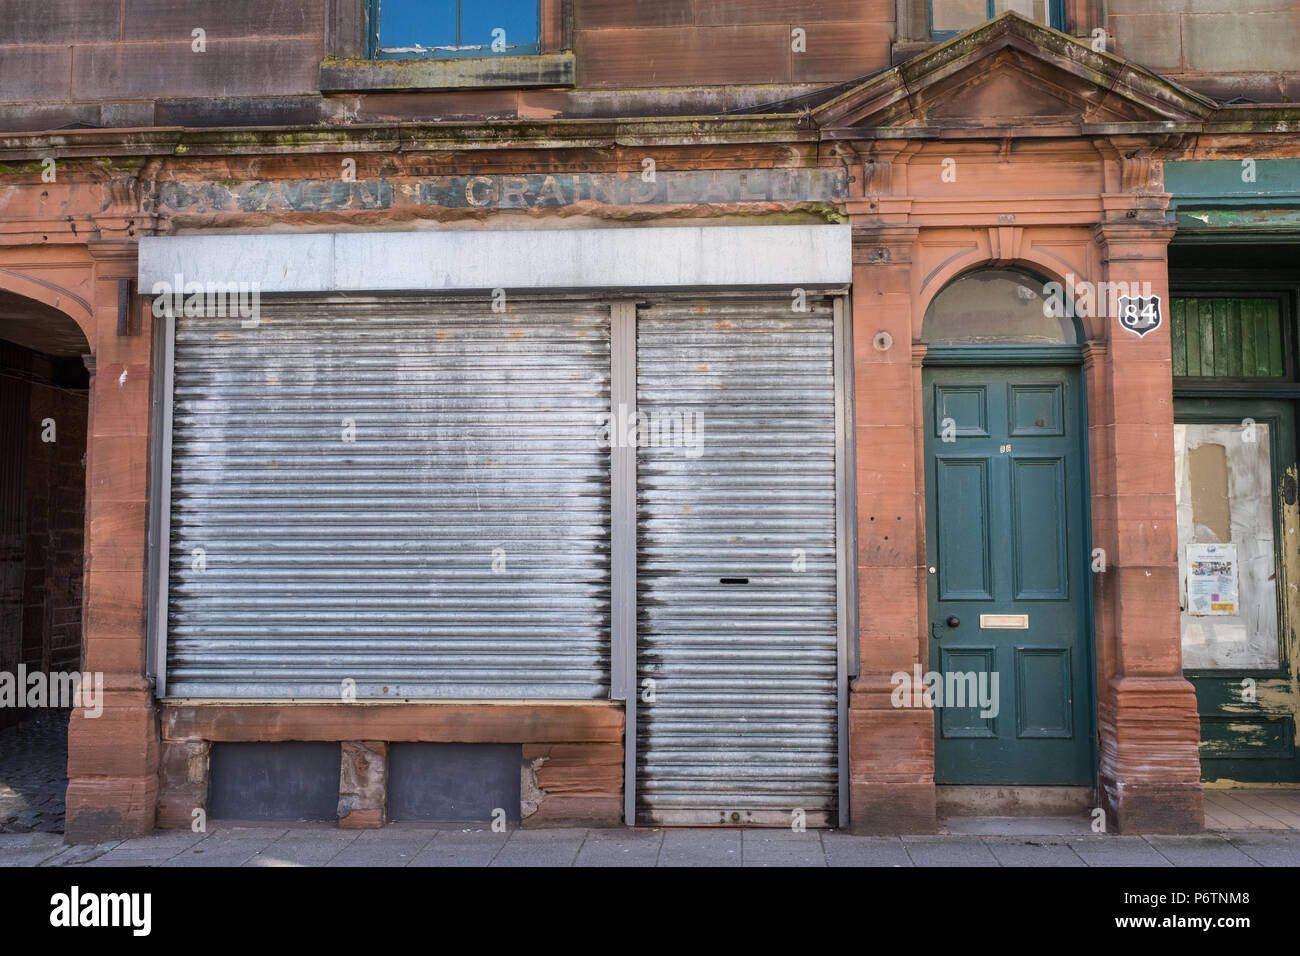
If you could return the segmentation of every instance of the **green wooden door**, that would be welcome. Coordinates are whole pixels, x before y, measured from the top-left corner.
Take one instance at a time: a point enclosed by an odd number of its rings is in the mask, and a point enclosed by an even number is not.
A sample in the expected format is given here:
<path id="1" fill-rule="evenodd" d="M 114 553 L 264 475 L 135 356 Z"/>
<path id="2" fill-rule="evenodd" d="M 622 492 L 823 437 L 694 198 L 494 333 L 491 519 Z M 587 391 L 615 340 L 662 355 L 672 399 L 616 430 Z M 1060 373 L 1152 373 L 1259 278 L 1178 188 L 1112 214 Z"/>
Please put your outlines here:
<path id="1" fill-rule="evenodd" d="M 1085 522 L 1085 463 L 1081 379 L 1077 367 L 1027 367 L 927 368 L 925 372 L 927 541 L 930 673 L 942 676 L 942 700 L 936 699 L 936 781 L 941 784 L 1086 785 L 1093 781 L 1091 650 L 1087 597 L 1089 548 Z M 988 693 L 972 707 L 969 688 L 981 689 L 980 674 Z"/>
<path id="2" fill-rule="evenodd" d="M 1300 707 L 1300 665 L 1296 633 L 1300 618 L 1300 534 L 1297 505 L 1295 404 L 1287 399 L 1181 398 L 1175 404 L 1175 457 L 1178 504 L 1181 624 L 1184 670 L 1195 687 L 1201 721 L 1202 779 L 1226 782 L 1300 782 L 1300 756 L 1297 752 L 1297 712 Z"/>

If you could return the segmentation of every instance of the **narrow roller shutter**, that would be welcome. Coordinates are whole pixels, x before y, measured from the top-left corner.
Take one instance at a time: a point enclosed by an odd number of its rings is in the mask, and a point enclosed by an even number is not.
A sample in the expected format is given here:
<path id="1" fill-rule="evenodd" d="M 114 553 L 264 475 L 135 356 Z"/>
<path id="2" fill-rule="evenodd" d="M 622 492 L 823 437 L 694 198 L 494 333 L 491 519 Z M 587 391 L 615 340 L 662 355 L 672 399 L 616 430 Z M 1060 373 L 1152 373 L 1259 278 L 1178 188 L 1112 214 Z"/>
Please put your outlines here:
<path id="1" fill-rule="evenodd" d="M 835 444 L 832 307 L 810 299 L 808 313 L 792 313 L 789 298 L 778 301 L 693 302 L 655 305 L 640 312 L 637 335 L 637 402 L 648 423 L 702 415 L 702 441 L 697 451 L 664 443 L 638 449 L 638 622 L 637 805 L 640 822 L 671 824 L 749 823 L 788 826 L 799 809 L 810 826 L 834 824 L 837 798 L 837 658 Z"/>
<path id="2" fill-rule="evenodd" d="M 609 451 L 599 443 L 599 416 L 609 408 L 609 307 L 593 303 L 511 301 L 507 314 L 492 313 L 490 303 L 388 297 L 372 299 L 263 298 L 259 325 L 245 329 L 237 318 L 176 318 L 170 528 L 168 695 L 196 697 L 338 698 L 353 681 L 358 698 L 603 698 L 609 687 Z"/>

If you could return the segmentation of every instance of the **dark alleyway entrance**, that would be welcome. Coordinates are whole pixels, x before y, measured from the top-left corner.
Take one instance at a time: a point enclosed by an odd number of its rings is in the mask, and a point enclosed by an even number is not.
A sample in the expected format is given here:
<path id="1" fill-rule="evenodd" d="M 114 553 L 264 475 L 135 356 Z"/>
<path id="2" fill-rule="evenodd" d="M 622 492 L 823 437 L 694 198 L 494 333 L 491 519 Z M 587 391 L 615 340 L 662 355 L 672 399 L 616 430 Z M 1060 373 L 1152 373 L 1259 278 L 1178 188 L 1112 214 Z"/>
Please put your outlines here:
<path id="1" fill-rule="evenodd" d="M 68 781 L 66 772 L 69 710 L 43 710 L 12 726 L 0 730 L 0 833 L 48 832 L 59 833 L 63 831 L 65 798 Z"/>

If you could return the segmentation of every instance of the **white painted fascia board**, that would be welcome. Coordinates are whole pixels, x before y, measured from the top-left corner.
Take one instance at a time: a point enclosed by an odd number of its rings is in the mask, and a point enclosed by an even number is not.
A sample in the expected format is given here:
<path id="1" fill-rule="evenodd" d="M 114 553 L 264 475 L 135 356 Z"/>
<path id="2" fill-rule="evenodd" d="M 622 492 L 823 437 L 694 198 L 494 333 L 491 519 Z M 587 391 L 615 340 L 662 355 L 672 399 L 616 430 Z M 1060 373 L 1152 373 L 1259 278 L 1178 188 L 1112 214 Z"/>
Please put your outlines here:
<path id="1" fill-rule="evenodd" d="M 459 291 L 497 289 L 733 289 L 791 286 L 848 286 L 852 276 L 851 231 L 848 225 L 816 225 L 654 227 L 559 230 L 517 230 L 375 233 L 196 235 L 140 238 L 138 286 L 142 294 L 153 294 L 156 283 L 174 284 L 178 275 L 187 283 L 247 283 L 264 294 L 405 291 Z"/>

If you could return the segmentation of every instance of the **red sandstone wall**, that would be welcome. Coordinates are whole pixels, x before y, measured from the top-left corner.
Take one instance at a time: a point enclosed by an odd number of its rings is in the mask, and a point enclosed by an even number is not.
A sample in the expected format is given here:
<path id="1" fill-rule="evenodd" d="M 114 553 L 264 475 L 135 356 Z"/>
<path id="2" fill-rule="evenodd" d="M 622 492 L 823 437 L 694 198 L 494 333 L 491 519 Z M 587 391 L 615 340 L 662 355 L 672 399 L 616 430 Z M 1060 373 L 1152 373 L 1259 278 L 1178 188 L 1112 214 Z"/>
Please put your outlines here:
<path id="1" fill-rule="evenodd" d="M 0 0 L 0 131 L 93 127 L 304 125 L 411 120 L 492 119 L 702 114 L 762 106 L 882 69 L 929 44 L 925 0 L 906 0 L 901 30 L 895 0 L 567 0 L 567 35 L 577 63 L 575 88 L 489 89 L 320 94 L 319 67 L 327 51 L 328 0 Z M 1300 30 L 1300 0 L 1114 0 L 1103 19 L 1100 0 L 1067 0 L 1067 31 L 1085 38 L 1097 27 L 1106 26 L 1110 50 L 1223 100 L 1242 95 L 1263 102 L 1293 101 L 1300 93 L 1300 61 L 1292 55 Z M 193 29 L 204 29 L 208 48 L 201 54 L 191 50 Z M 806 53 L 792 50 L 792 30 L 805 31 Z"/>
<path id="2" fill-rule="evenodd" d="M 222 4 L 181 0 L 128 0 L 123 4 L 101 0 L 0 0 L 0 46 L 6 67 L 0 101 L 63 101 L 222 96 L 281 96 L 317 92 L 317 68 L 324 53 L 326 0 L 223 0 Z M 835 82 L 888 65 L 895 0 L 572 0 L 571 33 L 579 67 L 579 86 L 600 87 L 685 86 L 746 83 Z M 798 26 L 807 32 L 808 55 L 792 53 L 791 30 Z M 191 51 L 191 31 L 197 27 L 205 30 L 209 49 L 201 55 Z"/>

